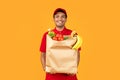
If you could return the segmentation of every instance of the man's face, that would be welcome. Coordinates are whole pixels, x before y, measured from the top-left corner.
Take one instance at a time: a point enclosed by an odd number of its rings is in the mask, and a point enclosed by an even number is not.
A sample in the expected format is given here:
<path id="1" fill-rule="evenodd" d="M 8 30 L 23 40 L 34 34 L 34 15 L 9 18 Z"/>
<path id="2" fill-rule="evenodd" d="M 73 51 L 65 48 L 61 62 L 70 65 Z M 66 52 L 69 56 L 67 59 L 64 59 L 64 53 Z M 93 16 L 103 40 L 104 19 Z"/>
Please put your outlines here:
<path id="1" fill-rule="evenodd" d="M 67 19 L 64 13 L 60 12 L 59 11 L 56 15 L 55 13 L 54 20 L 54 21 L 57 27 L 61 28 L 65 26 L 65 23 Z"/>

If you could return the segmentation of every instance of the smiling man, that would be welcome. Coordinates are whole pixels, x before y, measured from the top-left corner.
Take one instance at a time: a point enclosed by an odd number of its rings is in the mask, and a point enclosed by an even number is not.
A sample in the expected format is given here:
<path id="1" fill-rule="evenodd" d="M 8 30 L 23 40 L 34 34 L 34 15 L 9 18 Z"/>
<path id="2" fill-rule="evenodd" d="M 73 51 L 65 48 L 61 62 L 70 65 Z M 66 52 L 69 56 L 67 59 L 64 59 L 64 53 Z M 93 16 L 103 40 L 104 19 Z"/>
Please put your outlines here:
<path id="1" fill-rule="evenodd" d="M 67 20 L 67 14 L 65 10 L 61 8 L 57 8 L 54 12 L 53 14 L 53 18 L 56 26 L 55 27 L 52 31 L 57 34 L 68 35 L 70 35 L 72 31 L 72 30 L 66 28 L 65 25 L 65 24 Z M 61 73 L 46 73 L 46 80 L 77 80 L 77 78 L 76 74 L 71 74 L 67 73 L 69 74 Z M 44 70 L 45 72 L 46 62 L 46 36 L 48 33 L 49 32 L 45 32 L 43 36 L 42 41 L 40 46 L 41 56 L 41 62 Z M 78 51 L 78 59 L 77 63 L 79 64 L 80 58 L 80 53 L 79 53 L 81 48 L 79 48 Z"/>
<path id="2" fill-rule="evenodd" d="M 67 15 L 65 10 L 59 8 L 54 12 L 53 16 L 56 26 L 56 28 L 60 29 L 58 28 L 63 29 L 65 27 L 65 23 L 67 19 Z"/>

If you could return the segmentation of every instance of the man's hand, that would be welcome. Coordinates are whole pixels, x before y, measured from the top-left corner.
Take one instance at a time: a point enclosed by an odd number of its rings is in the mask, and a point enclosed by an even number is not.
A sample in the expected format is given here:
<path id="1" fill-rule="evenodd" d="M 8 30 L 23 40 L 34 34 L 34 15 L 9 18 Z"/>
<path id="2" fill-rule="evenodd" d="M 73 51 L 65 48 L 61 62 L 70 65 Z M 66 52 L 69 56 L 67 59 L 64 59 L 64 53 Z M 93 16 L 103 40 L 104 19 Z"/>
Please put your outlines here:
<path id="1" fill-rule="evenodd" d="M 55 72 L 46 72 L 49 74 L 55 74 Z"/>
<path id="2" fill-rule="evenodd" d="M 76 73 L 67 73 L 67 75 L 72 76 L 76 75 L 74 74 Z"/>
<path id="3" fill-rule="evenodd" d="M 46 71 L 46 67 L 45 64 L 42 64 L 43 70 Z"/>

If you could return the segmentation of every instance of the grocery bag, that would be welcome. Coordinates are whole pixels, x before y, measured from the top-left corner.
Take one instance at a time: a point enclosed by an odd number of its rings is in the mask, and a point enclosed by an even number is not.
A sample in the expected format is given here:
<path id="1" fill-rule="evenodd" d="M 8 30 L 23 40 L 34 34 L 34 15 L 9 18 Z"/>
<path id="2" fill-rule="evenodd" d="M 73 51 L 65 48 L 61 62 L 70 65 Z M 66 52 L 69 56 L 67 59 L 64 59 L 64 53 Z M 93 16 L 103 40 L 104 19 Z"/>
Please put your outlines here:
<path id="1" fill-rule="evenodd" d="M 76 37 L 71 37 L 68 35 L 67 34 L 68 38 L 68 39 L 62 41 L 58 41 L 54 40 L 48 35 L 46 37 L 47 41 L 46 39 L 46 72 L 51 73 L 77 73 L 77 52 L 78 54 L 77 50 L 73 49 L 72 50 L 72 46 L 76 43 L 77 40 Z"/>

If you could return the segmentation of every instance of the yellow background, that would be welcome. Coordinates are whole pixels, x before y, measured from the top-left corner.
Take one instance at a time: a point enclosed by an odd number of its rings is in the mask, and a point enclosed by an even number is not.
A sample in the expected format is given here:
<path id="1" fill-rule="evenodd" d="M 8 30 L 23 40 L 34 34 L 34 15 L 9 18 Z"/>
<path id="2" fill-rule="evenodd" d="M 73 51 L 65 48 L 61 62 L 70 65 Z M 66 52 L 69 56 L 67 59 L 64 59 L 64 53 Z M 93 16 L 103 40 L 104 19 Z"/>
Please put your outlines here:
<path id="1" fill-rule="evenodd" d="M 42 68 L 40 60 L 40 55 L 39 48 L 41 40 L 41 38 L 44 32 L 49 28 L 54 28 L 54 24 L 52 16 L 54 10 L 59 7 L 66 9 L 66 10 L 68 14 L 68 19 L 66 25 L 66 27 L 77 31 L 79 35 L 81 35 L 84 41 L 82 47 L 80 64 L 78 70 L 79 70 L 77 75 L 79 80 L 120 80 L 120 58 L 120 46 L 119 48 L 120 42 L 120 11 L 119 13 L 120 9 L 119 3 L 120 4 L 117 0 L 62 0 L 10 0 L 4 0 L 0 1 L 0 80 L 44 80 L 45 74 L 45 73 Z"/>

